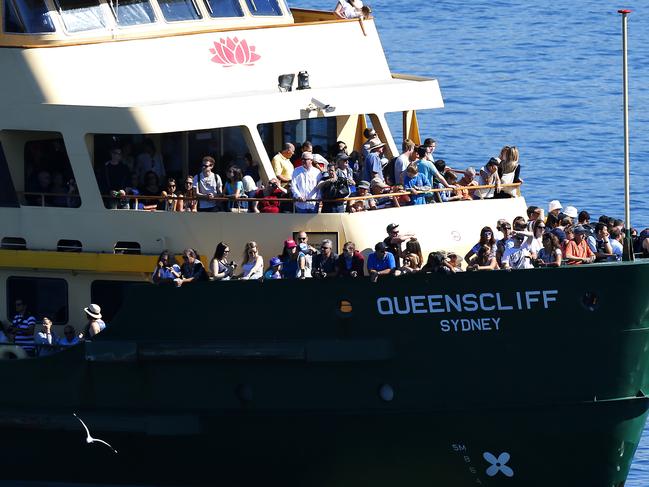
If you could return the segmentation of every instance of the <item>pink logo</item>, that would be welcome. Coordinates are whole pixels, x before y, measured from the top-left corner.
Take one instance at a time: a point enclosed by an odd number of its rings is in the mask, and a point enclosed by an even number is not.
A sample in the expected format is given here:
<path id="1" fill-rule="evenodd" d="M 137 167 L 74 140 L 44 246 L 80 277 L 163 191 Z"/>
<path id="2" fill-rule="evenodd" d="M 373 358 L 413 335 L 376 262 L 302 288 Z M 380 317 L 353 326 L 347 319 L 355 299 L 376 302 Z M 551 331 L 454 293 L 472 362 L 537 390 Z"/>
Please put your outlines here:
<path id="1" fill-rule="evenodd" d="M 221 39 L 218 42 L 214 41 L 214 47 L 209 50 L 214 56 L 210 59 L 214 62 L 220 64 L 224 67 L 231 67 L 235 65 L 240 65 L 253 66 L 255 62 L 259 60 L 261 56 L 255 52 L 256 46 L 249 46 L 246 40 L 240 40 L 236 37 L 232 38 Z"/>

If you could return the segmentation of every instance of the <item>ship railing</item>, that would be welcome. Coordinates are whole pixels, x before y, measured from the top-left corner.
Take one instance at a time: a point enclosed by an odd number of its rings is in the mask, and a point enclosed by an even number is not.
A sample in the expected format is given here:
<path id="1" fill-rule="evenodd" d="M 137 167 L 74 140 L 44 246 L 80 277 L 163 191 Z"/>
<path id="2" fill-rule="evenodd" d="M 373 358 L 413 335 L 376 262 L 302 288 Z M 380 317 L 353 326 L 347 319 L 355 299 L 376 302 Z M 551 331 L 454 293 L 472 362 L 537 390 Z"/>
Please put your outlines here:
<path id="1" fill-rule="evenodd" d="M 187 197 L 182 195 L 170 196 L 117 195 L 112 194 L 102 195 L 103 200 L 115 203 L 115 209 L 120 209 L 116 206 L 119 201 L 126 202 L 133 202 L 134 208 L 123 208 L 138 211 L 151 211 L 155 209 L 156 204 L 175 201 L 207 201 L 231 204 L 235 212 L 241 212 L 245 210 L 243 205 L 252 202 L 261 202 L 266 201 L 277 202 L 284 207 L 291 204 L 292 212 L 296 213 L 296 203 L 304 202 L 319 203 L 334 203 L 343 204 L 350 202 L 373 199 L 390 199 L 396 207 L 400 206 L 399 199 L 401 197 L 416 195 L 428 195 L 445 192 L 453 189 L 447 188 L 431 188 L 420 191 L 416 190 L 399 190 L 386 193 L 374 194 L 368 194 L 364 196 L 352 196 L 334 199 L 313 199 L 299 200 L 292 198 L 247 197 L 221 196 L 211 198 L 202 195 Z M 79 198 L 79 196 L 66 193 L 49 193 L 23 192 L 19 194 L 28 197 L 38 197 L 41 205 L 46 206 L 47 199 L 56 197 Z M 465 190 L 473 193 L 478 190 L 495 190 L 497 185 L 477 185 L 473 186 L 456 186 L 457 190 Z M 522 183 L 513 183 L 501 184 L 499 188 L 519 188 Z M 139 208 L 141 203 L 144 208 Z"/>

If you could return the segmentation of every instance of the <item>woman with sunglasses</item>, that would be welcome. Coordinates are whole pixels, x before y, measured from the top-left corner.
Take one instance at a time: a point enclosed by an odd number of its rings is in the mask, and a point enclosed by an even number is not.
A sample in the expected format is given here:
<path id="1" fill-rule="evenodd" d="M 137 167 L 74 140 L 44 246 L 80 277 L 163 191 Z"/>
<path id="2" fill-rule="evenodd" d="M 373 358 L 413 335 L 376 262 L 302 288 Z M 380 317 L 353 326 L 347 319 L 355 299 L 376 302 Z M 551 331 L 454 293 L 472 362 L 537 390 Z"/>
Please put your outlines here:
<path id="1" fill-rule="evenodd" d="M 179 201 L 178 199 L 177 211 L 188 212 L 197 212 L 197 195 L 196 190 L 193 184 L 193 176 L 188 176 L 185 180 L 181 191 L 178 196 L 182 197 Z"/>
<path id="2" fill-rule="evenodd" d="M 174 178 L 168 178 L 166 188 L 161 193 L 161 195 L 164 199 L 164 211 L 179 211 L 180 202 L 177 198 L 176 189 L 176 182 Z"/>
<path id="3" fill-rule="evenodd" d="M 494 232 L 491 228 L 487 226 L 482 228 L 480 235 L 480 239 L 478 243 L 472 247 L 472 249 L 466 254 L 464 259 L 467 264 L 471 265 L 476 257 L 482 246 L 487 245 L 492 248 L 492 252 L 495 258 L 497 250 L 496 240 L 494 236 Z"/>
<path id="4" fill-rule="evenodd" d="M 220 242 L 217 246 L 214 254 L 209 266 L 210 272 L 212 276 L 212 280 L 218 281 L 223 280 L 230 280 L 234 274 L 237 264 L 233 261 L 227 262 L 230 254 L 230 246 L 223 242 Z"/>
<path id="5" fill-rule="evenodd" d="M 239 278 L 246 280 L 251 280 L 263 278 L 264 264 L 263 257 L 259 255 L 257 243 L 252 241 L 246 243 L 242 263 L 242 273 Z"/>

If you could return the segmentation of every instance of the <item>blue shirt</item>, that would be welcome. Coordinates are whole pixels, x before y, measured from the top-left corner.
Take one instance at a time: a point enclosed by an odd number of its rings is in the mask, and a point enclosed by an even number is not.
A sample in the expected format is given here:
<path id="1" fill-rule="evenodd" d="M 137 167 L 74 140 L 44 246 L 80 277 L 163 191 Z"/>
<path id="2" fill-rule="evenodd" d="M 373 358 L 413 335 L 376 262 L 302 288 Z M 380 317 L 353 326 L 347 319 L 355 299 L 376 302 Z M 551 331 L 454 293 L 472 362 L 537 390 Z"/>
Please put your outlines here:
<path id="1" fill-rule="evenodd" d="M 428 179 L 428 181 L 432 182 L 434 177 L 439 174 L 433 163 L 425 159 L 419 159 L 417 162 L 418 172 Z"/>
<path id="2" fill-rule="evenodd" d="M 426 186 L 430 186 L 430 180 L 428 180 L 424 174 L 420 173 L 413 177 L 411 177 L 406 173 L 404 176 L 404 188 L 409 189 L 416 188 L 414 187 L 420 188 Z M 413 205 L 420 205 L 426 203 L 425 199 L 425 195 L 421 194 L 416 195 L 411 195 L 410 198 Z"/>
<path id="3" fill-rule="evenodd" d="M 376 252 L 369 254 L 367 262 L 367 266 L 368 270 L 372 270 L 381 271 L 387 269 L 394 269 L 396 266 L 394 257 L 392 253 L 386 251 L 383 259 L 379 259 Z"/>
<path id="4" fill-rule="evenodd" d="M 381 162 L 380 155 L 376 152 L 371 152 L 365 160 L 364 175 L 365 173 L 364 179 L 369 182 L 373 177 L 372 173 L 376 172 L 381 180 L 384 180 Z"/>

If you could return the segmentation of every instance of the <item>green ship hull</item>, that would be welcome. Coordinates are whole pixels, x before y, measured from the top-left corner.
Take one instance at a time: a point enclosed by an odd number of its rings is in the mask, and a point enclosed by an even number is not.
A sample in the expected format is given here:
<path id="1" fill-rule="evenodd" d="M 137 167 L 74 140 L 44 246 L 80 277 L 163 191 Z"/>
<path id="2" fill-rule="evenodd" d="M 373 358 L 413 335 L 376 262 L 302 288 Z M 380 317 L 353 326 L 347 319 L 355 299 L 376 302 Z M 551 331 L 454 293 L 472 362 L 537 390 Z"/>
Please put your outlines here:
<path id="1" fill-rule="evenodd" d="M 0 379 L 13 387 L 0 403 L 0 427 L 7 446 L 4 453 L 18 459 L 15 477 L 106 482 L 145 482 L 164 484 L 325 486 L 382 485 L 561 485 L 622 486 L 646 421 L 649 344 L 649 262 L 521 271 L 409 276 L 372 283 L 365 279 L 206 283 L 179 289 L 135 284 L 121 303 L 118 314 L 96 340 L 43 359 L 0 362 Z M 85 444 L 85 432 L 72 413 L 85 420 L 94 436 L 112 443 L 118 454 L 99 444 Z M 71 454 L 76 460 L 75 469 L 60 468 Z"/>

